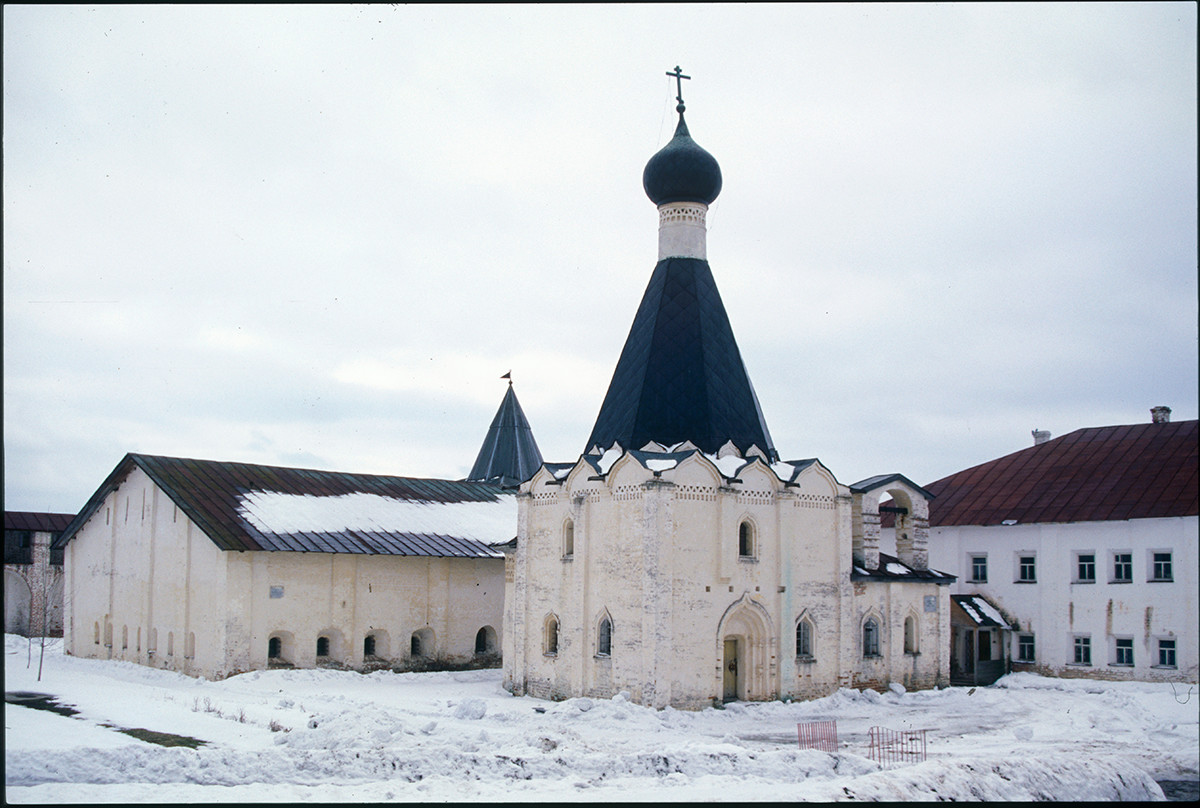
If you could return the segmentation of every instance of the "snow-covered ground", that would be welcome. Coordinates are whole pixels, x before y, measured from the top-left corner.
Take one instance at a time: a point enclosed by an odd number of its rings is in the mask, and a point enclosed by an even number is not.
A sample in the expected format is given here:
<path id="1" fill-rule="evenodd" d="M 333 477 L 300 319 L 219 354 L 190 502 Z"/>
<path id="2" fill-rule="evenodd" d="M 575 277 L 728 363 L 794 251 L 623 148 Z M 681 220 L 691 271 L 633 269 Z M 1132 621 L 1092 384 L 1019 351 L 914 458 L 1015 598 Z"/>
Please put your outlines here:
<path id="1" fill-rule="evenodd" d="M 213 683 L 129 663 L 83 660 L 61 654 L 61 641 L 49 641 L 39 682 L 37 641 L 5 637 L 5 690 L 47 693 L 80 712 L 73 718 L 5 703 L 6 798 L 9 803 L 101 802 L 591 801 L 1067 800 L 1163 799 L 1154 779 L 1195 779 L 1200 769 L 1200 694 L 1195 684 L 1108 683 L 1011 675 L 989 688 L 877 693 L 846 690 L 811 702 L 734 704 L 698 712 L 643 709 L 622 697 L 551 702 L 505 693 L 498 670 L 445 673 L 360 673 L 320 670 L 253 672 Z M 928 730 L 927 761 L 882 769 L 867 756 L 871 726 Z M 797 748 L 797 722 L 836 719 L 841 747 L 837 754 Z M 121 734 L 116 728 L 141 728 L 202 739 L 201 748 L 164 747 Z"/>

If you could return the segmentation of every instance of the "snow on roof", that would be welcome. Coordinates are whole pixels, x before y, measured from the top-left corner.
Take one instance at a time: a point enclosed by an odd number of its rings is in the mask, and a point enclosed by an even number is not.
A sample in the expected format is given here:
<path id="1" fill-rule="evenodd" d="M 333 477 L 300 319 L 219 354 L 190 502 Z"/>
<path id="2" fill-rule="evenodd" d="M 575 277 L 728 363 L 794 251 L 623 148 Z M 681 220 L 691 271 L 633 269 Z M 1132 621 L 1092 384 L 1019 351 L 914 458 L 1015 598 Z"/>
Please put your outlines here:
<path id="1" fill-rule="evenodd" d="M 673 458 L 665 459 L 647 459 L 645 463 L 646 468 L 657 472 L 675 468 L 678 464 L 678 460 Z"/>
<path id="2" fill-rule="evenodd" d="M 748 461 L 737 455 L 732 454 L 721 457 L 705 453 L 705 457 L 716 466 L 723 476 L 727 478 L 731 478 L 735 477 L 738 471 L 746 465 Z"/>
<path id="3" fill-rule="evenodd" d="M 951 598 L 978 626 L 993 626 L 1010 627 L 1009 621 L 988 601 L 981 596 L 963 595 L 956 595 Z"/>
<path id="4" fill-rule="evenodd" d="M 886 568 L 887 572 L 897 575 L 905 575 L 910 573 L 912 571 L 906 566 L 899 563 L 887 563 Z"/>
<path id="5" fill-rule="evenodd" d="M 796 467 L 790 463 L 782 461 L 777 461 L 770 466 L 773 471 L 782 482 L 791 482 L 796 472 Z"/>
<path id="6" fill-rule="evenodd" d="M 973 603 L 986 617 L 999 624 L 1007 625 L 1007 621 L 999 611 L 986 600 L 982 598 L 974 598 Z"/>
<path id="7" fill-rule="evenodd" d="M 615 445 L 607 450 L 606 450 L 597 462 L 598 467 L 602 475 L 606 475 L 609 471 L 614 463 L 625 453 L 619 446 Z"/>
<path id="8" fill-rule="evenodd" d="M 268 491 L 252 491 L 240 496 L 239 513 L 261 533 L 283 535 L 302 533 L 338 533 L 349 531 L 387 533 L 448 535 L 492 544 L 509 541 L 517 530 L 517 500 L 511 495 L 501 495 L 494 501 L 441 502 L 406 500 L 361 492 L 332 496 L 303 495 Z"/>

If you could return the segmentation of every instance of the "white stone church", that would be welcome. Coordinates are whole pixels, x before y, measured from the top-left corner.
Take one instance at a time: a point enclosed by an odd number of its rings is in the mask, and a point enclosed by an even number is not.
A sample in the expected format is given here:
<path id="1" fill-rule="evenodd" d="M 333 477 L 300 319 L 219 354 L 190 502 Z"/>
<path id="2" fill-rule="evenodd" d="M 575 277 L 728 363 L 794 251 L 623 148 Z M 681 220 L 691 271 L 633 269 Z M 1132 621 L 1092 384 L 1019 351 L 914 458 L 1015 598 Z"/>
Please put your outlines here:
<path id="1" fill-rule="evenodd" d="M 550 699 L 629 693 L 637 704 L 698 708 L 722 701 L 820 697 L 845 686 L 926 688 L 949 683 L 950 586 L 956 577 L 928 569 L 928 493 L 900 474 L 883 475 L 847 486 L 816 459 L 780 461 L 739 352 L 707 259 L 705 215 L 722 186 L 718 162 L 689 136 L 681 97 L 675 137 L 647 163 L 643 188 L 659 210 L 659 256 L 583 455 L 573 463 L 546 463 L 520 487 L 517 549 L 507 572 L 502 656 L 507 689 Z M 881 499 L 897 520 L 896 558 L 879 553 Z"/>

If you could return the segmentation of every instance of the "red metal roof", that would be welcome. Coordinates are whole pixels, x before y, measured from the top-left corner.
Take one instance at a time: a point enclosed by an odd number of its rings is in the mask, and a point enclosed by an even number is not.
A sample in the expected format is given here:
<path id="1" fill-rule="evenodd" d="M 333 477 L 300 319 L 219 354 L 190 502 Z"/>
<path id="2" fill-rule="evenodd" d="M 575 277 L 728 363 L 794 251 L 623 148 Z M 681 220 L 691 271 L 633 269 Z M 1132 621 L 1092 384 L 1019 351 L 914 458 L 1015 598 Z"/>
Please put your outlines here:
<path id="1" fill-rule="evenodd" d="M 503 557 L 491 544 L 507 541 L 516 533 L 516 508 L 512 507 L 511 534 L 505 519 L 480 519 L 478 512 L 513 498 L 497 484 L 360 474 L 134 454 L 127 454 L 53 545 L 63 547 L 135 468 L 141 468 L 221 550 L 383 554 L 454 557 Z M 349 518 L 331 527 L 329 516 Z"/>
<path id="2" fill-rule="evenodd" d="M 4 511 L 4 530 L 24 530 L 56 533 L 64 530 L 76 515 L 72 514 L 29 512 Z"/>
<path id="3" fill-rule="evenodd" d="M 1196 420 L 1085 428 L 965 470 L 924 486 L 935 498 L 930 503 L 930 525 L 935 526 L 998 524 L 1010 519 L 1020 523 L 1112 521 L 1142 518 L 1190 516 L 1200 514 L 1198 433 Z"/>

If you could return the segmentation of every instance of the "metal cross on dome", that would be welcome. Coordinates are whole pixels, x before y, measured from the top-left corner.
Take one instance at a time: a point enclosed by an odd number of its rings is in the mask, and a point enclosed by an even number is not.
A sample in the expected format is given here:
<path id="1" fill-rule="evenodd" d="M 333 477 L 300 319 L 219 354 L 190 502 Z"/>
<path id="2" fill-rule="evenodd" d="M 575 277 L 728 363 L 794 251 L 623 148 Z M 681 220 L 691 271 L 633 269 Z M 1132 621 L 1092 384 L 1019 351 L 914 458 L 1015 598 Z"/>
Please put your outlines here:
<path id="1" fill-rule="evenodd" d="M 680 66 L 677 65 L 673 71 L 667 71 L 666 75 L 675 77 L 677 82 L 677 100 L 679 107 L 683 107 L 684 103 L 682 97 L 682 88 L 681 79 L 689 79 L 692 77 L 682 74 Z"/>

